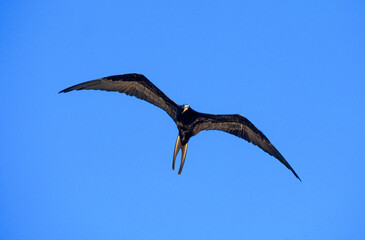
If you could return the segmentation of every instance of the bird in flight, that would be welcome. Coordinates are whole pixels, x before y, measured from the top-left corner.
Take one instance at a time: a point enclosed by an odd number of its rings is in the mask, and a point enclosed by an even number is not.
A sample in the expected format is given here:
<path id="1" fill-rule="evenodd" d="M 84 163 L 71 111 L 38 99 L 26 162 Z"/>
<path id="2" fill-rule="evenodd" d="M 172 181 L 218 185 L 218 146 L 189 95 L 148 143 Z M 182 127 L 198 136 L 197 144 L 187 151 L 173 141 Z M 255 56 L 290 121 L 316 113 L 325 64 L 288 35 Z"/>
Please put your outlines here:
<path id="1" fill-rule="evenodd" d="M 81 90 L 88 89 L 110 91 L 118 92 L 133 96 L 146 101 L 164 110 L 173 120 L 176 124 L 179 132 L 174 149 L 172 167 L 173 171 L 175 167 L 175 160 L 178 153 L 181 149 L 181 161 L 178 173 L 180 175 L 184 165 L 187 149 L 189 139 L 204 130 L 218 130 L 226 132 L 241 138 L 261 148 L 262 150 L 278 159 L 283 164 L 301 181 L 299 176 L 263 133 L 257 128 L 246 118 L 239 114 L 226 115 L 201 113 L 193 110 L 188 104 L 178 105 L 168 97 L 142 74 L 134 73 L 129 74 L 115 75 L 85 82 L 72 86 L 61 91 L 58 93 L 65 93 L 74 90 Z"/>

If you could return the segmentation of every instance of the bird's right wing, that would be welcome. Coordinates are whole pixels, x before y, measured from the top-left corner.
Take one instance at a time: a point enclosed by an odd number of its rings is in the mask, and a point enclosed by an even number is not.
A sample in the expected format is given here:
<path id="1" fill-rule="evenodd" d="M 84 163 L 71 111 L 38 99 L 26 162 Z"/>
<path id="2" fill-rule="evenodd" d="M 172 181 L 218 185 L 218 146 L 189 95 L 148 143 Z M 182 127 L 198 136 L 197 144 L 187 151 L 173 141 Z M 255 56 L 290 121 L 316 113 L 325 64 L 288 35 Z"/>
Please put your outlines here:
<path id="1" fill-rule="evenodd" d="M 65 93 L 74 90 L 92 89 L 97 90 L 114 91 L 127 94 L 127 95 L 134 96 L 138 98 L 146 101 L 166 111 L 173 120 L 176 121 L 176 113 L 178 105 L 168 97 L 142 74 L 130 74 L 116 75 L 93 80 L 78 84 L 60 91 L 60 93 L 64 92 Z"/>
<path id="2" fill-rule="evenodd" d="M 194 136 L 203 130 L 218 130 L 226 132 L 246 140 L 246 141 L 250 142 L 259 147 L 266 152 L 276 158 L 282 163 L 300 180 L 299 176 L 298 176 L 294 170 L 275 147 L 271 143 L 265 135 L 251 123 L 248 119 L 241 115 L 236 114 L 234 115 L 217 115 L 200 113 L 194 122 L 193 133 Z"/>

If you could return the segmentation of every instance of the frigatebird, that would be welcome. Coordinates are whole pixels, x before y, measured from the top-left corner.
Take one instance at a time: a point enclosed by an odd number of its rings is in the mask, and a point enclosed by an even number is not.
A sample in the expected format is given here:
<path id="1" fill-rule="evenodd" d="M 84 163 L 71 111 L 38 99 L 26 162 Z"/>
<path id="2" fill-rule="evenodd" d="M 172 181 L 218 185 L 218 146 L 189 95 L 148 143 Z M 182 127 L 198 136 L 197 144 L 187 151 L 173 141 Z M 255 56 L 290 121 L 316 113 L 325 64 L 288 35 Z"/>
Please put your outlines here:
<path id="1" fill-rule="evenodd" d="M 219 114 L 207 114 L 194 111 L 188 104 L 178 105 L 168 97 L 142 74 L 134 73 L 129 74 L 115 75 L 85 82 L 72 86 L 61 91 L 58 93 L 65 93 L 74 90 L 92 89 L 97 90 L 113 91 L 127 94 L 146 101 L 164 110 L 173 120 L 176 124 L 179 132 L 174 148 L 172 169 L 174 170 L 176 156 L 181 149 L 181 161 L 178 173 L 180 175 L 184 165 L 187 149 L 189 139 L 204 130 L 218 130 L 226 132 L 241 138 L 261 148 L 262 150 L 278 159 L 283 164 L 301 181 L 299 176 L 263 133 L 257 128 L 246 118 L 239 114 L 223 115 Z"/>

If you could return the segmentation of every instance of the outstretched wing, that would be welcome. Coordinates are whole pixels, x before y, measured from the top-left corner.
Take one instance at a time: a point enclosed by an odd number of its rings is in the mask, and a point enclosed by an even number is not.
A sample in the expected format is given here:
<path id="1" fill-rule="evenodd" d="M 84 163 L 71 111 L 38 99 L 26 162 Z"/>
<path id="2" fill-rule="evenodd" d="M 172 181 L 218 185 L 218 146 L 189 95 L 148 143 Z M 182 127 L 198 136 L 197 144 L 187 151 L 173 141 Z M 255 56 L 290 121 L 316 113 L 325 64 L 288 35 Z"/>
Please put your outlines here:
<path id="1" fill-rule="evenodd" d="M 176 121 L 176 112 L 178 105 L 168 97 L 152 83 L 142 74 L 133 73 L 131 74 L 115 75 L 85 82 L 73 86 L 65 89 L 58 93 L 65 93 L 74 90 L 92 89 L 97 90 L 114 91 L 127 94 L 127 95 L 134 96 L 138 98 L 146 101 L 166 111 L 173 120 Z"/>
<path id="2" fill-rule="evenodd" d="M 247 119 L 241 115 L 219 115 L 207 114 L 199 113 L 194 123 L 193 130 L 193 135 L 197 134 L 203 130 L 220 130 L 229 133 L 246 140 L 261 148 L 263 150 L 276 158 L 288 168 L 300 180 L 301 180 L 294 170 L 279 152 L 271 143 L 265 135 L 258 129 Z"/>

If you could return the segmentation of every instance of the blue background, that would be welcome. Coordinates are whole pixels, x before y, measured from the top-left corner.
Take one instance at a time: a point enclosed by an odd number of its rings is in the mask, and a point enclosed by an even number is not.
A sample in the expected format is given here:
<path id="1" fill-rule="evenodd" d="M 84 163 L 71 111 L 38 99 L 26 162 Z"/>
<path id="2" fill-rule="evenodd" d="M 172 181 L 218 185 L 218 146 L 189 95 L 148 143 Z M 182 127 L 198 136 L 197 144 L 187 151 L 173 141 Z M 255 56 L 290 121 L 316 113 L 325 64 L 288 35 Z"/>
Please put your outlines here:
<path id="1" fill-rule="evenodd" d="M 75 1 L 0 1 L 0 77 L 0 239 L 365 239 L 365 192 L 364 174 L 365 170 L 364 147 L 365 5 L 362 1 Z M 57 94 L 60 90 L 75 84 L 100 77 L 131 72 L 142 73 L 177 103 L 186 103 L 196 110 L 209 113 L 241 113 L 264 132 L 302 178 L 302 184 L 278 161 L 251 144 L 225 133 L 216 131 L 204 132 L 190 140 L 184 171 L 181 176 L 171 170 L 173 148 L 178 133 L 174 123 L 165 112 L 143 101 L 122 94 L 97 91 L 85 91 Z"/>

